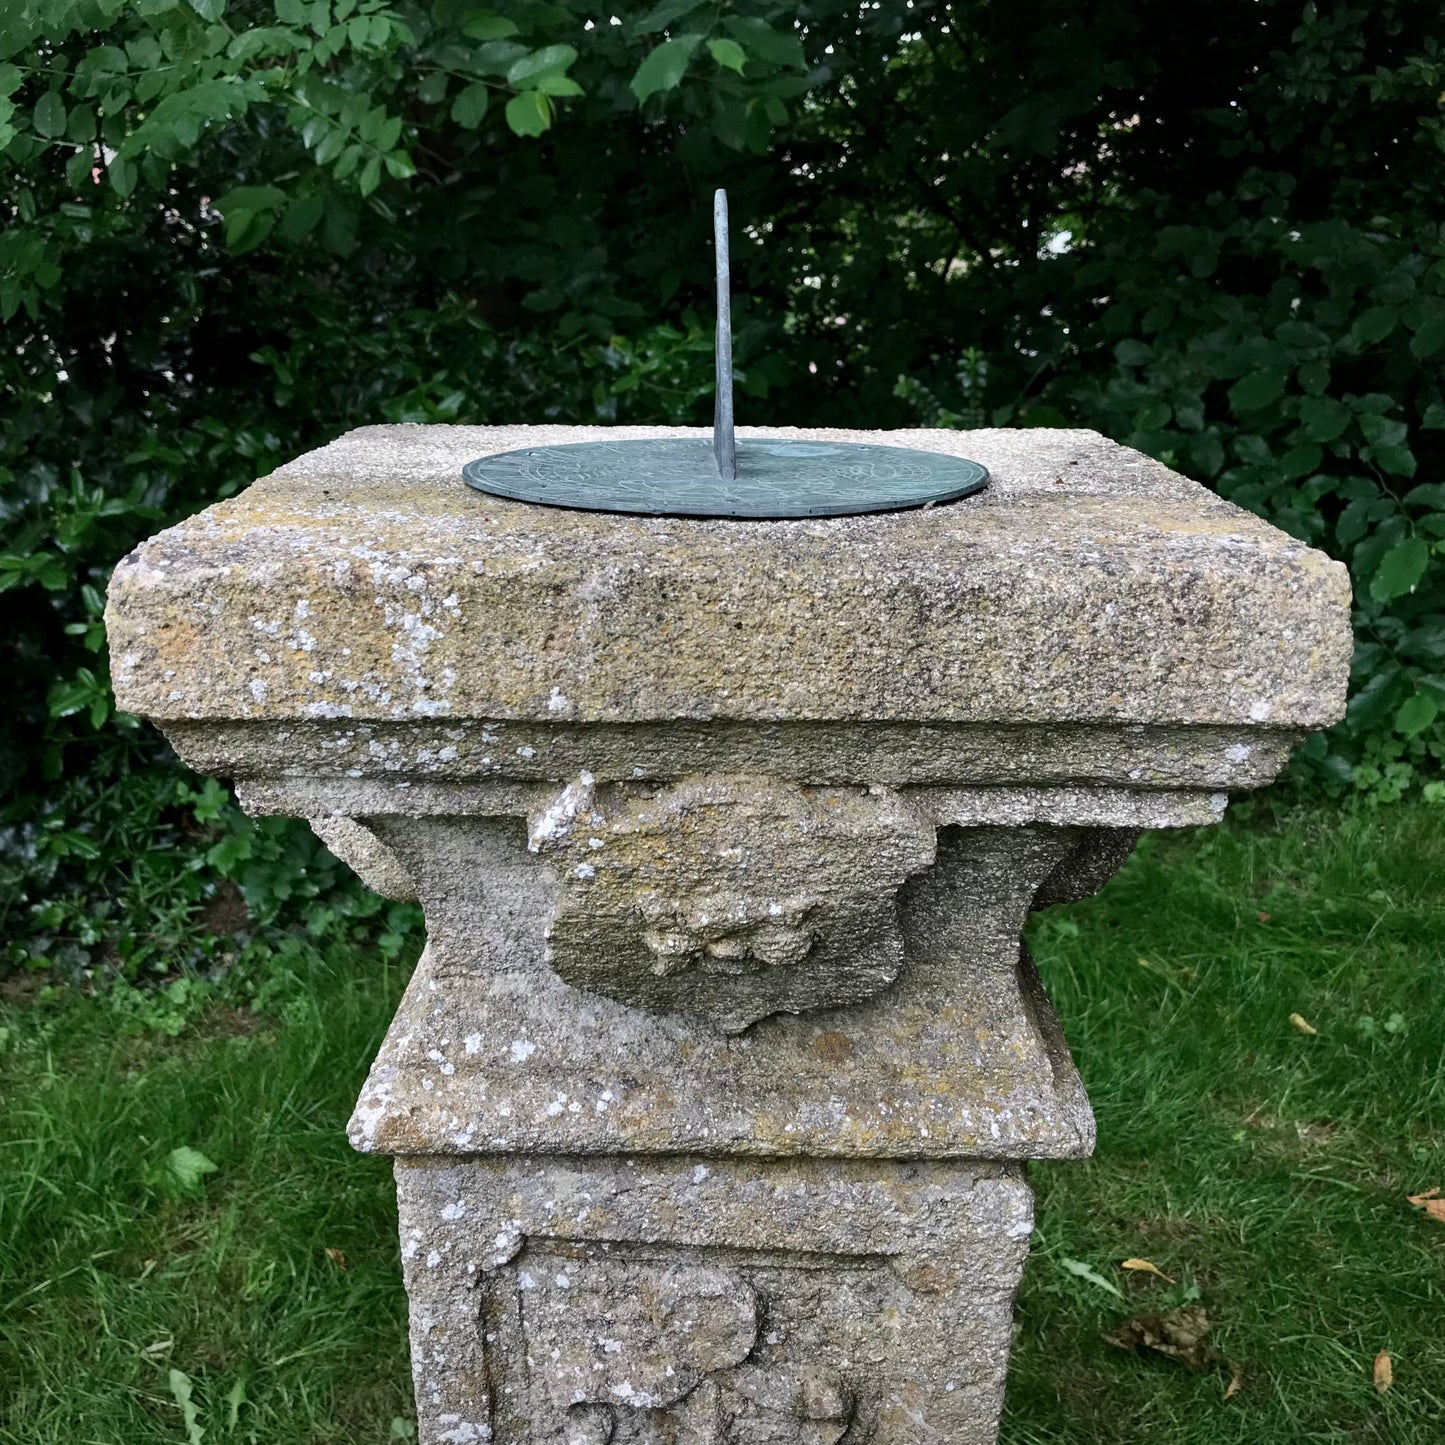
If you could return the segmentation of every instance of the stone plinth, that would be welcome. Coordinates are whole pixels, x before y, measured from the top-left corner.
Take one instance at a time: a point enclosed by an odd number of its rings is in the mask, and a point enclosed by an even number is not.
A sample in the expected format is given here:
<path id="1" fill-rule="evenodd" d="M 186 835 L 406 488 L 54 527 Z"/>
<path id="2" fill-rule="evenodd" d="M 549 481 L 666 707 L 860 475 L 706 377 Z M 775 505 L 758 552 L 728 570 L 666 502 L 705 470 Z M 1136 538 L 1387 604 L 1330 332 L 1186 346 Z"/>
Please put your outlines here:
<path id="1" fill-rule="evenodd" d="M 355 1147 L 395 1156 L 422 1441 L 976 1445 L 993 1440 L 1031 1215 L 1024 1161 L 1087 1155 L 1093 1116 L 1020 934 L 1030 909 L 1088 895 L 1125 859 L 1140 829 L 1216 821 L 1230 791 L 1267 783 L 1302 734 L 1340 716 L 1350 649 L 1345 569 L 1148 459 L 1082 431 L 797 433 L 959 452 L 990 467 L 987 492 L 931 511 L 762 523 L 621 517 L 533 507 L 469 491 L 461 464 L 486 452 L 597 435 L 558 428 L 373 427 L 352 433 L 137 549 L 116 571 L 107 613 L 119 706 L 154 719 L 193 767 L 233 778 L 249 811 L 303 816 L 374 888 L 423 902 L 429 943 L 351 1120 Z"/>

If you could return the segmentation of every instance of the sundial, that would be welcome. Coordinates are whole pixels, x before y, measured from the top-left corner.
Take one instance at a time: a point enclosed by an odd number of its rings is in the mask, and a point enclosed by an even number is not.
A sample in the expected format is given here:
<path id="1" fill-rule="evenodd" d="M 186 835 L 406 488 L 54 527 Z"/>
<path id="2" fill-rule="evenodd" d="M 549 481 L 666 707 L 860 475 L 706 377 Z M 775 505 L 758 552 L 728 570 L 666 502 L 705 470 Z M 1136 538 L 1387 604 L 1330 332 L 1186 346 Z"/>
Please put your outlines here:
<path id="1" fill-rule="evenodd" d="M 726 192 L 718 189 L 714 199 L 717 311 L 713 438 L 671 438 L 585 442 L 518 449 L 473 460 L 462 469 L 467 484 L 481 491 L 509 499 L 572 509 L 640 515 L 774 519 L 892 511 L 950 502 L 984 488 L 988 470 L 968 459 L 906 447 L 760 436 L 736 438 L 734 423 L 728 211 Z"/>

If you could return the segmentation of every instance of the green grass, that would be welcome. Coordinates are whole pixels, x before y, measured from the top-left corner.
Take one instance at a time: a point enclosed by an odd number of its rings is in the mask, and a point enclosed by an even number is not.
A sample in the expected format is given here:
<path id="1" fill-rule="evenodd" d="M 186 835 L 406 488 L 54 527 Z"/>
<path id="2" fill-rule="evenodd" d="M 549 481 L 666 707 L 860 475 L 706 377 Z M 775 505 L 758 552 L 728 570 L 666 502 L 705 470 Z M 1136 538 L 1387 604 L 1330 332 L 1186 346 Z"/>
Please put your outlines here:
<path id="1" fill-rule="evenodd" d="M 387 1160 L 355 1156 L 342 1133 L 345 1119 L 405 981 L 403 969 L 338 946 L 330 957 L 310 949 L 295 956 L 293 974 L 271 983 L 267 1013 L 227 1006 L 211 1010 L 175 1039 L 165 1001 L 157 999 L 155 1030 L 137 1034 L 135 1001 L 69 996 L 10 1007 L 11 1044 L 0 1063 L 0 1443 L 21 1445 L 186 1445 L 188 1438 L 171 1370 L 187 1377 L 205 1445 L 231 1441 L 286 1445 L 387 1441 L 392 1419 L 411 1415 L 393 1188 Z M 218 1169 L 189 1188 L 166 1163 L 172 1149 L 199 1149 Z"/>
<path id="2" fill-rule="evenodd" d="M 1100 898 L 1038 918 L 1031 939 L 1096 1105 L 1101 1147 L 1094 1161 L 1036 1167 L 1038 1233 L 1019 1302 L 1019 1327 L 1003 1437 L 1007 1445 L 1281 1445 L 1315 1441 L 1435 1445 L 1445 1436 L 1445 1233 L 1404 1198 L 1445 1180 L 1445 812 L 1416 804 L 1370 813 L 1300 812 L 1188 835 L 1152 838 Z M 404 980 L 402 968 L 341 945 L 296 950 L 261 991 L 259 1013 L 222 1000 L 198 1016 L 130 994 L 16 993 L 0 1007 L 0 1245 L 0 1445 L 189 1445 L 178 1389 L 189 1387 L 204 1445 L 366 1445 L 406 1437 L 410 1403 L 391 1180 L 385 1161 L 352 1155 L 341 1129 Z M 1128 1355 L 1100 1338 L 1127 1316 L 1196 1299 L 1209 1313 L 1218 1368 L 1196 1375 L 1172 1360 Z M 189 1185 L 166 1162 L 176 1147 L 199 1149 L 218 1169 Z M 1371 1361 L 1382 1348 L 1394 1357 L 1395 1387 L 1382 1397 L 1371 1386 Z M 1144 1256 L 1179 1281 L 1175 1286 L 1118 1268 L 1125 1257 Z M 1125 1298 L 1067 1270 L 1063 1259 L 1087 1263 Z M 1319 1030 L 1308 1037 L 1289 1023 L 1294 1012 Z"/>
<path id="3" fill-rule="evenodd" d="M 1096 1109 L 1100 1145 L 1093 1161 L 1034 1167 L 1039 1226 L 1019 1303 L 1019 1329 L 1003 1439 L 1009 1444 L 1291 1445 L 1314 1441 L 1438 1445 L 1445 1436 L 1445 1228 L 1405 1201 L 1445 1176 L 1445 812 L 1422 805 L 1343 815 L 1320 811 L 1178 837 L 1155 836 L 1097 899 L 1038 917 L 1030 937 Z M 1219 1371 L 1196 1375 L 1164 1357 L 1136 1358 L 1100 1337 L 1131 1313 L 1170 1309 L 1195 1293 L 1211 1318 Z M 1391 1352 L 1396 1383 L 1384 1397 L 1373 1390 L 1370 1365 L 1380 1349 Z M 1081 1260 L 1118 1285 L 1126 1301 L 1068 1272 L 1059 1260 Z M 1145 1257 L 1180 1282 L 1176 1287 L 1117 1267 L 1127 1257 Z M 1289 1022 L 1294 1012 L 1319 1031 L 1308 1037 Z M 1233 1365 L 1241 1387 L 1224 1400 Z"/>

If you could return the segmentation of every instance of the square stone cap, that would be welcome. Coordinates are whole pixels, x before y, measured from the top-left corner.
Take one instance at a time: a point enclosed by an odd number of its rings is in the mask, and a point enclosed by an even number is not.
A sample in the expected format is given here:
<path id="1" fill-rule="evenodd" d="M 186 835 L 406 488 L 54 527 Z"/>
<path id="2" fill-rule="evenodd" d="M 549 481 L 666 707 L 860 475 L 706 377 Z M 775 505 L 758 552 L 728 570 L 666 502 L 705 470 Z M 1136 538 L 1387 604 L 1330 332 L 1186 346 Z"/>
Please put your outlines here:
<path id="1" fill-rule="evenodd" d="M 991 471 L 985 492 L 937 508 L 853 517 L 763 521 L 679 519 L 579 512 L 496 499 L 463 484 L 465 461 L 514 448 L 591 440 L 707 435 L 702 429 L 403 426 L 359 428 L 144 543 L 115 569 L 106 615 L 119 707 L 157 720 L 488 719 L 628 724 L 673 720 L 1212 724 L 1314 729 L 1342 715 L 1351 647 L 1348 576 L 1343 566 L 1138 453 L 1084 430 L 854 431 L 743 429 L 740 434 L 871 442 L 969 456 Z"/>

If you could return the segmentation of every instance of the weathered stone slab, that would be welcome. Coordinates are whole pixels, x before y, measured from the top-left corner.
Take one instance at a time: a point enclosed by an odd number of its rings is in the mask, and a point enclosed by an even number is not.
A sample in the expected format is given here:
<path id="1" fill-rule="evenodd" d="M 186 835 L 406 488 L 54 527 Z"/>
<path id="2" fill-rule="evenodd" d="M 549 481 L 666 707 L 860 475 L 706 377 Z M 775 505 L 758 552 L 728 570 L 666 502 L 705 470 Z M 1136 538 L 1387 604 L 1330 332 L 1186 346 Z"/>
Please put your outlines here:
<path id="1" fill-rule="evenodd" d="M 120 705 L 154 719 L 451 718 L 618 723 L 678 719 L 859 722 L 1157 722 L 1314 728 L 1334 717 L 1343 699 L 1350 648 L 1347 575 L 1340 565 L 1150 460 L 1088 432 L 798 432 L 799 437 L 869 440 L 974 456 L 993 473 L 986 492 L 938 509 L 861 517 L 758 522 L 637 518 L 540 508 L 468 490 L 459 473 L 468 458 L 526 445 L 609 437 L 702 435 L 691 430 L 402 427 L 361 428 L 146 543 L 118 567 L 107 612 Z"/>

